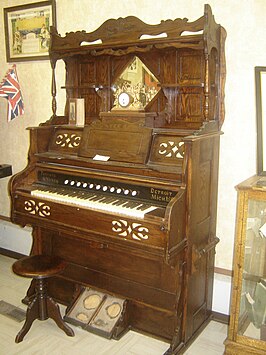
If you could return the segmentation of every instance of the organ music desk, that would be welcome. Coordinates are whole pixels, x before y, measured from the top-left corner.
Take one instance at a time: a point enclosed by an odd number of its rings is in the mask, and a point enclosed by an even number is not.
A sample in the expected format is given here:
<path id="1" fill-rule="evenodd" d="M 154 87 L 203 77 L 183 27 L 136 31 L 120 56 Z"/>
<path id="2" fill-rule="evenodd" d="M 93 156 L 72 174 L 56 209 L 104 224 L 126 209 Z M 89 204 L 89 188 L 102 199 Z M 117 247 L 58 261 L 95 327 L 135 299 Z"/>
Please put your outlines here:
<path id="1" fill-rule="evenodd" d="M 204 15 L 194 22 L 183 19 L 162 21 L 157 25 L 149 25 L 134 17 L 110 19 L 92 33 L 82 31 L 67 33 L 63 38 L 52 27 L 50 54 L 52 70 L 52 117 L 38 127 L 29 128 L 30 144 L 27 167 L 9 182 L 12 201 L 11 221 L 22 226 L 29 225 L 33 227 L 33 242 L 31 254 L 58 255 L 70 264 L 64 273 L 49 283 L 49 293 L 59 302 L 68 305 L 66 319 L 104 336 L 117 339 L 129 328 L 158 337 L 170 343 L 168 354 L 178 354 L 208 320 L 211 314 L 215 247 L 218 241 L 216 234 L 217 189 L 220 133 L 224 117 L 223 101 L 225 74 L 224 45 L 226 34 L 224 29 L 215 22 L 209 5 L 205 5 Z M 64 116 L 57 116 L 56 62 L 63 59 L 66 69 L 66 103 Z M 69 125 L 69 101 L 83 97 L 85 108 L 85 126 Z M 99 317 L 106 310 L 105 319 L 94 320 L 93 308 L 97 308 Z M 103 302 L 107 302 L 104 308 L 97 307 Z M 28 297 L 33 293 L 30 286 Z"/>

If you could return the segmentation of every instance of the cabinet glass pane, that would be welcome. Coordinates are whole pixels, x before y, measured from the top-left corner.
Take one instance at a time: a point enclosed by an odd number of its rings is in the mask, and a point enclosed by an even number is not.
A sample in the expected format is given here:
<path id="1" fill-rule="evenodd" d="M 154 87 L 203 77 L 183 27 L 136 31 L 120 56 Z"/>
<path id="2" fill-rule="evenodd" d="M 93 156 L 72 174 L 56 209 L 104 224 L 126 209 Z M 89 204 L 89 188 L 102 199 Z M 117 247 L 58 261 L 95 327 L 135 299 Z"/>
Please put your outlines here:
<path id="1" fill-rule="evenodd" d="M 238 328 L 238 333 L 256 339 L 261 339 L 266 340 L 266 327 L 265 323 L 266 319 L 266 268 L 265 264 L 266 256 L 266 201 L 254 200 L 249 200 L 248 207 L 248 211 L 246 225 L 246 238 L 245 242 L 241 298 Z"/>

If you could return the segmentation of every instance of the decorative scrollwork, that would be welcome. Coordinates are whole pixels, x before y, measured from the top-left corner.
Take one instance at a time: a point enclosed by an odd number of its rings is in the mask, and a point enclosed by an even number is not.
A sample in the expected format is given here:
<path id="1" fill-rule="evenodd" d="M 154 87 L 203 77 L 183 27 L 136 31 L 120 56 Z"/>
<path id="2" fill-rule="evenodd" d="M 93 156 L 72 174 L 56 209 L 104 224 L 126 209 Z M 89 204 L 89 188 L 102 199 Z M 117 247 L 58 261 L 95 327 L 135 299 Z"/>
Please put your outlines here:
<path id="1" fill-rule="evenodd" d="M 71 134 L 67 133 L 61 133 L 59 134 L 58 134 L 55 141 L 56 145 L 58 145 L 62 147 L 73 148 L 75 148 L 79 146 L 81 140 L 81 136 L 78 135 L 74 133 Z"/>
<path id="2" fill-rule="evenodd" d="M 162 142 L 160 145 L 159 155 L 163 155 L 167 158 L 171 158 L 176 157 L 174 158 L 179 158 L 183 159 L 184 157 L 184 142 L 180 141 L 180 142 L 169 141 L 167 142 Z"/>
<path id="3" fill-rule="evenodd" d="M 51 212 L 50 211 L 50 206 L 47 205 L 43 202 L 36 202 L 33 200 L 26 200 L 24 204 L 25 211 L 26 211 L 31 214 L 35 215 L 39 215 L 41 217 L 46 217 L 50 216 Z"/>
<path id="4" fill-rule="evenodd" d="M 120 219 L 121 220 L 116 220 L 112 221 L 112 231 L 116 233 L 117 233 L 118 236 L 126 238 L 131 237 L 132 239 L 139 240 L 147 240 L 149 237 L 148 232 L 149 234 L 149 228 L 145 227 L 138 223 L 131 223 L 131 225 L 128 221 Z"/>

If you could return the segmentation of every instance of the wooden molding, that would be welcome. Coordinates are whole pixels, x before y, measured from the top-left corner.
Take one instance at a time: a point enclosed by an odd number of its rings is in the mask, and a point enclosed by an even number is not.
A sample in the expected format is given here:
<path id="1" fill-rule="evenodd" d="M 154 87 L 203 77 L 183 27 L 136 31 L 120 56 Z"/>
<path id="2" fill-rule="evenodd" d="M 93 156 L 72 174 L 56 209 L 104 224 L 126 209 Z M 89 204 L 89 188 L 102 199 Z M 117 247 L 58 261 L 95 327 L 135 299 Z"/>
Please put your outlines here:
<path id="1" fill-rule="evenodd" d="M 229 325 L 229 322 L 230 316 L 225 314 L 213 311 L 212 312 L 212 317 L 211 315 L 212 320 Z"/>
<path id="2" fill-rule="evenodd" d="M 11 258 L 18 259 L 19 259 L 25 256 L 25 255 L 11 250 L 5 249 L 0 247 L 0 255 L 3 255 Z"/>
<path id="3" fill-rule="evenodd" d="M 2 220 L 6 221 L 11 222 L 11 221 L 10 217 L 4 216 L 5 215 L 0 215 L 0 220 Z"/>
<path id="4" fill-rule="evenodd" d="M 215 267 L 214 270 L 215 273 L 227 276 L 233 277 L 233 270 L 223 268 L 217 267 Z"/>

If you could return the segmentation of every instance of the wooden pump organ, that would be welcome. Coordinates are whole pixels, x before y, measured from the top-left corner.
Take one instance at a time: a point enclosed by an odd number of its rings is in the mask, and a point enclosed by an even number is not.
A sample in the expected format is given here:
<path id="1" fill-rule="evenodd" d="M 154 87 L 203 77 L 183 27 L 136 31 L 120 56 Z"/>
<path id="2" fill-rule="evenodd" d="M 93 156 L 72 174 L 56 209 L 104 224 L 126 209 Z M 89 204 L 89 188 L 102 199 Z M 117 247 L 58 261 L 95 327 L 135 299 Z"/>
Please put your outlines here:
<path id="1" fill-rule="evenodd" d="M 223 104 L 225 73 L 224 46 L 226 32 L 214 19 L 209 5 L 205 5 L 204 15 L 194 22 L 183 19 L 162 21 L 157 25 L 148 25 L 134 17 L 108 20 L 91 34 L 83 31 L 67 33 L 63 38 L 52 27 L 50 55 L 53 76 L 52 85 L 52 117 L 38 127 L 30 128 L 30 143 L 28 165 L 24 170 L 13 177 L 10 183 L 10 192 L 12 200 L 12 221 L 22 226 L 29 225 L 33 228 L 32 254 L 58 255 L 69 263 L 67 269 L 49 284 L 49 291 L 54 298 L 68 306 L 65 318 L 71 322 L 109 338 L 119 339 L 127 329 L 132 329 L 158 337 L 170 343 L 168 354 L 178 353 L 208 319 L 211 314 L 215 247 L 218 241 L 216 234 L 217 189 L 220 131 L 224 118 Z M 56 115 L 57 94 L 55 74 L 57 60 L 65 61 L 66 73 L 66 103 L 64 116 Z M 69 124 L 70 101 L 78 98 L 84 100 L 85 125 Z"/>

